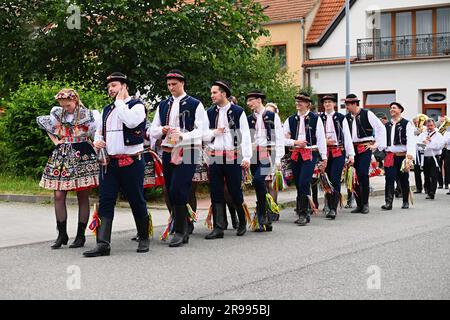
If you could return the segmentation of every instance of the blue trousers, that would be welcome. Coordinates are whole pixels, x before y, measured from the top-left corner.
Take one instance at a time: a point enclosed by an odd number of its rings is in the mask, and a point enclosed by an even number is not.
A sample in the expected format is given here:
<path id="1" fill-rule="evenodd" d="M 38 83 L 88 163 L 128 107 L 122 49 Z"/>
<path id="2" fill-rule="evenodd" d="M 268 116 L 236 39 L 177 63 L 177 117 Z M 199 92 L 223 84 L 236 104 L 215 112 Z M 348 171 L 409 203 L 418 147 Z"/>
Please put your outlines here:
<path id="1" fill-rule="evenodd" d="M 343 155 L 335 158 L 331 157 L 331 154 L 328 155 L 328 159 L 327 163 L 326 172 L 335 191 L 340 193 L 341 191 L 341 178 L 345 161 L 346 156 L 344 151 Z"/>
<path id="2" fill-rule="evenodd" d="M 355 157 L 354 167 L 355 167 L 358 180 L 359 184 L 356 188 L 356 199 L 358 206 L 368 205 L 369 191 L 369 169 L 371 161 L 372 151 L 369 149 L 359 154 L 356 154 Z"/>
<path id="3" fill-rule="evenodd" d="M 162 160 L 163 166 L 163 171 L 165 182 L 165 186 L 168 193 L 169 199 L 171 205 L 183 205 L 188 204 L 192 185 L 192 179 L 194 175 L 196 169 L 196 165 L 195 161 L 186 161 L 187 163 L 183 161 L 181 164 L 177 165 L 171 163 L 171 153 L 163 152 Z M 188 152 L 197 153 L 198 151 L 193 150 L 189 150 Z"/>
<path id="4" fill-rule="evenodd" d="M 292 161 L 292 167 L 294 178 L 295 183 L 297 190 L 297 195 L 300 199 L 300 195 L 310 195 L 311 182 L 314 171 L 315 166 L 317 162 L 318 157 L 316 152 L 312 152 L 312 159 L 305 161 L 299 156 L 298 161 Z"/>
<path id="5" fill-rule="evenodd" d="M 119 191 L 123 193 L 129 202 L 133 215 L 137 217 L 143 217 L 148 215 L 146 202 L 144 196 L 144 187 L 143 187 L 145 163 L 143 158 L 133 157 L 134 161 L 131 165 L 123 167 L 118 167 L 118 159 L 111 159 L 105 171 L 100 174 L 99 193 L 99 216 L 114 219 L 114 209 Z"/>
<path id="6" fill-rule="evenodd" d="M 385 167 L 385 179 L 386 187 L 389 186 L 392 188 L 389 190 L 394 190 L 394 185 L 395 181 L 399 180 L 401 187 L 403 199 L 404 202 L 408 202 L 410 186 L 409 183 L 409 173 L 403 172 L 401 171 L 401 167 L 402 163 L 406 156 L 399 157 L 394 155 L 394 165 L 391 167 Z"/>
<path id="7" fill-rule="evenodd" d="M 232 198 L 233 202 L 236 206 L 242 205 L 244 201 L 243 197 L 242 186 L 242 168 L 240 164 L 234 163 L 226 164 L 222 164 L 214 162 L 209 167 L 210 181 L 211 199 L 212 203 L 225 203 L 224 192 L 224 180 L 228 190 Z"/>

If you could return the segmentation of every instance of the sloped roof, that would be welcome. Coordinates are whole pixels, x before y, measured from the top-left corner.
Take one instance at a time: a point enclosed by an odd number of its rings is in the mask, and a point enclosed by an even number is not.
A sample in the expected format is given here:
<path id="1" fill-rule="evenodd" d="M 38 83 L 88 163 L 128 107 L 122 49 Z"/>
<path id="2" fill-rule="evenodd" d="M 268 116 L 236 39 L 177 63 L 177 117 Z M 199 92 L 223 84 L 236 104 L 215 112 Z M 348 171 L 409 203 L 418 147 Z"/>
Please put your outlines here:
<path id="1" fill-rule="evenodd" d="M 309 31 L 307 37 L 305 41 L 306 44 L 314 44 L 318 42 L 322 36 L 338 15 L 342 10 L 345 4 L 345 0 L 322 0 L 313 22 Z"/>

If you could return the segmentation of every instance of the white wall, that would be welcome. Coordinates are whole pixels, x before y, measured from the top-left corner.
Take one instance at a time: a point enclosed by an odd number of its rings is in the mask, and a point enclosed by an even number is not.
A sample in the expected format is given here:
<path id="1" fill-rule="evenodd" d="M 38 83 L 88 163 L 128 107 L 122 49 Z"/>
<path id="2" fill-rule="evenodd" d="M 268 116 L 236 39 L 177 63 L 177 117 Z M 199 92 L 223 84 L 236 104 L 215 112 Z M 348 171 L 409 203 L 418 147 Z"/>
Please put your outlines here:
<path id="1" fill-rule="evenodd" d="M 449 98 L 450 94 L 450 58 L 448 59 L 440 59 L 394 62 L 373 63 L 355 64 L 351 66 L 351 92 L 355 94 L 363 101 L 363 91 L 396 90 L 396 100 L 402 104 L 405 108 L 404 117 L 410 119 L 422 112 L 422 106 L 420 89 L 447 89 L 447 115 L 450 114 Z M 328 93 L 338 93 L 338 98 L 341 99 L 345 98 L 345 69 L 343 65 L 326 67 L 312 68 L 310 77 L 312 86 L 317 94 Z M 346 110 L 340 109 L 344 114 Z"/>
<path id="2" fill-rule="evenodd" d="M 408 9 L 443 5 L 450 4 L 449 0 L 368 0 L 357 0 L 350 10 L 350 56 L 357 56 L 357 39 L 367 38 L 372 36 L 371 31 L 366 27 L 367 13 L 377 7 L 380 11 L 391 11 L 399 9 Z M 310 55 L 310 59 L 320 59 L 340 57 L 345 57 L 345 17 L 344 17 L 322 47 L 313 47 L 309 48 Z"/>

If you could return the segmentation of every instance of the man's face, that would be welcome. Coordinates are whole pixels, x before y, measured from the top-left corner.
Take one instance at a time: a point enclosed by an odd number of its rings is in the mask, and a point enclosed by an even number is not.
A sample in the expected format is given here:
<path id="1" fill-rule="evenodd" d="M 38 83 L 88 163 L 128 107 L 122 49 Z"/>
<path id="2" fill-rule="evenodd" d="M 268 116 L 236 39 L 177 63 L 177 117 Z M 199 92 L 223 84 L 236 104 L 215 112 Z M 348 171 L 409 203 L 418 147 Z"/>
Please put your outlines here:
<path id="1" fill-rule="evenodd" d="M 177 79 L 168 79 L 167 82 L 167 87 L 170 92 L 173 96 L 177 97 L 182 95 L 184 91 L 184 82 Z"/>
<path id="2" fill-rule="evenodd" d="M 301 112 L 301 113 L 305 113 L 307 111 L 310 104 L 308 101 L 302 100 L 297 100 L 296 98 L 296 106 L 297 110 Z"/>
<path id="3" fill-rule="evenodd" d="M 246 102 L 248 107 L 253 111 L 261 105 L 261 99 L 253 97 L 249 97 Z"/>
<path id="4" fill-rule="evenodd" d="M 358 107 L 356 103 L 352 103 L 346 102 L 348 103 L 345 103 L 347 110 L 351 113 L 356 113 L 357 109 L 357 107 Z"/>
<path id="5" fill-rule="evenodd" d="M 435 129 L 435 123 L 431 121 L 427 123 L 426 128 L 427 126 L 427 131 L 429 132 L 433 132 Z"/>
<path id="6" fill-rule="evenodd" d="M 401 110 L 397 105 L 393 105 L 390 107 L 390 111 L 391 117 L 396 117 L 400 116 L 401 112 Z"/>
<path id="7" fill-rule="evenodd" d="M 326 113 L 327 112 L 331 112 L 335 110 L 336 103 L 332 100 L 324 100 L 323 105 Z"/>
<path id="8" fill-rule="evenodd" d="M 220 105 L 218 104 L 223 104 L 227 101 L 226 93 L 221 91 L 219 87 L 217 86 L 212 86 L 211 89 L 211 99 L 213 103 L 213 104 Z"/>
<path id="9" fill-rule="evenodd" d="M 124 86 L 126 86 L 126 84 L 123 84 L 119 81 L 114 81 L 107 84 L 108 91 L 108 95 L 112 98 L 114 99 L 122 88 Z"/>

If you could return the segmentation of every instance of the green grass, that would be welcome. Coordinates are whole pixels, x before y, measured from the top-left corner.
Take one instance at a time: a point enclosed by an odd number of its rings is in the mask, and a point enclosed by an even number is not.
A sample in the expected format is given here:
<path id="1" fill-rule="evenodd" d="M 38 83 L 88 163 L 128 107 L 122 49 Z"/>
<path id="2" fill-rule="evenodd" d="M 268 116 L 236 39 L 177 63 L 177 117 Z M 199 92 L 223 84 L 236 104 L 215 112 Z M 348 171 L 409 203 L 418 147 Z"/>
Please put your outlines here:
<path id="1" fill-rule="evenodd" d="M 14 194 L 51 195 L 53 194 L 53 191 L 44 189 L 39 186 L 39 180 L 34 178 L 17 176 L 6 174 L 0 173 L 0 194 Z"/>

